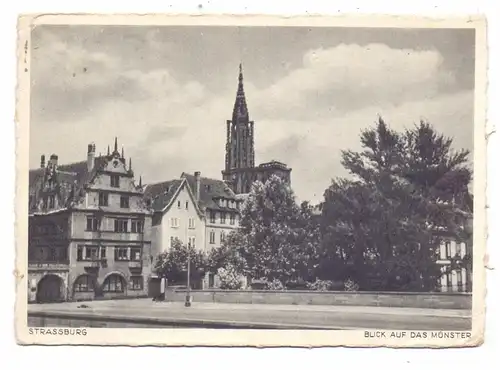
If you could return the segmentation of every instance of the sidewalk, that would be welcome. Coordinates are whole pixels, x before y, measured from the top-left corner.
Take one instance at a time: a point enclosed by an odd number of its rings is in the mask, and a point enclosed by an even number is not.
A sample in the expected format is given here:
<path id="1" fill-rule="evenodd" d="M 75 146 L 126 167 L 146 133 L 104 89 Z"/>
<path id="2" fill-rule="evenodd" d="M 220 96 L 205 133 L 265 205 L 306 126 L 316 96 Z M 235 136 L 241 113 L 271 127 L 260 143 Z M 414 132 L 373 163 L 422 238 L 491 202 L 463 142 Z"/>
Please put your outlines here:
<path id="1" fill-rule="evenodd" d="M 293 312 L 301 312 L 367 314 L 409 316 L 455 317 L 470 318 L 472 313 L 471 310 L 441 309 L 433 309 L 402 307 L 351 306 L 345 305 L 332 306 L 322 305 L 288 305 L 266 304 L 246 304 L 224 303 L 192 302 L 192 306 L 188 308 L 184 308 L 184 302 L 154 302 L 150 299 L 138 299 L 134 300 L 120 300 L 77 302 L 67 302 L 55 304 L 50 304 L 30 305 L 28 309 L 32 312 L 38 312 L 48 310 L 65 310 L 78 309 L 78 306 L 87 306 L 91 309 L 105 310 L 112 309 L 124 309 L 129 308 L 135 310 L 141 308 L 145 310 L 151 309 L 152 311 L 163 310 L 167 312 L 170 310 L 177 311 L 180 309 L 185 309 L 222 312 L 227 311 L 249 311 L 272 312 L 280 311 Z"/>
<path id="2" fill-rule="evenodd" d="M 82 302 L 69 302 L 57 304 L 28 305 L 29 316 L 58 321 L 65 320 L 82 322 L 114 322 L 142 324 L 148 326 L 224 328 L 269 329 L 358 329 L 425 330 L 470 330 L 472 323 L 470 311 L 405 308 L 343 306 L 285 305 L 257 304 L 232 304 L 193 302 L 191 307 L 185 307 L 183 302 L 155 302 L 144 298 L 135 300 L 96 301 Z"/>

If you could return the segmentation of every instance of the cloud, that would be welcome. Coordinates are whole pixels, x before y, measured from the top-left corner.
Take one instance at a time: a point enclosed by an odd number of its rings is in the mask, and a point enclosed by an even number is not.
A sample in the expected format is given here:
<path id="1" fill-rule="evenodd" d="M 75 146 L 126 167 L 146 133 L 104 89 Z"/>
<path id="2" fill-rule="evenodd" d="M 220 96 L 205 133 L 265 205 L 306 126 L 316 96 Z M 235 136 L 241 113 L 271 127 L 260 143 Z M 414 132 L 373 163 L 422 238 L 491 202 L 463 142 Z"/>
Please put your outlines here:
<path id="1" fill-rule="evenodd" d="M 57 152 L 62 162 L 84 160 L 88 142 L 96 141 L 97 151 L 104 152 L 116 135 L 127 156 L 133 156 L 134 169 L 147 182 L 159 181 L 178 176 L 184 171 L 199 171 L 208 176 L 219 177 L 224 163 L 224 155 L 226 120 L 230 119 L 236 91 L 236 77 L 233 86 L 209 87 L 200 76 L 180 76 L 177 69 L 155 66 L 140 69 L 140 64 L 103 51 L 90 50 L 81 43 L 68 44 L 47 32 L 39 42 L 40 49 L 34 64 L 33 113 L 30 164 L 38 167 L 40 153 Z M 444 67 L 442 54 L 434 50 L 393 49 L 384 44 L 356 45 L 341 45 L 335 47 L 306 50 L 302 52 L 302 64 L 297 68 L 287 70 L 284 76 L 264 86 L 257 86 L 245 74 L 245 87 L 251 118 L 255 120 L 257 162 L 280 160 L 292 167 L 292 184 L 299 198 L 318 201 L 333 177 L 347 175 L 340 164 L 340 149 L 359 149 L 359 133 L 376 120 L 378 114 L 382 115 L 395 130 L 408 127 L 422 119 L 427 119 L 446 135 L 454 136 L 457 147 L 472 148 L 473 93 L 456 89 L 454 73 Z M 146 35 L 146 47 L 158 51 L 163 44 L 154 30 Z M 176 52 L 170 44 L 169 51 Z"/>
<path id="2" fill-rule="evenodd" d="M 292 71 L 285 77 L 262 91 L 248 91 L 257 97 L 257 105 L 266 116 L 278 117 L 279 113 L 291 118 L 316 113 L 309 106 L 315 107 L 319 104 L 328 109 L 330 115 L 334 113 L 340 114 L 369 105 L 383 106 L 389 103 L 395 105 L 414 100 L 430 99 L 445 91 L 449 91 L 456 83 L 454 75 L 443 67 L 443 57 L 438 51 L 430 50 L 392 49 L 382 44 L 371 44 L 364 46 L 354 44 L 348 45 L 342 44 L 333 48 L 308 50 L 303 57 L 303 62 L 301 67 Z M 286 105 L 287 109 L 283 111 L 276 109 L 276 102 Z"/>

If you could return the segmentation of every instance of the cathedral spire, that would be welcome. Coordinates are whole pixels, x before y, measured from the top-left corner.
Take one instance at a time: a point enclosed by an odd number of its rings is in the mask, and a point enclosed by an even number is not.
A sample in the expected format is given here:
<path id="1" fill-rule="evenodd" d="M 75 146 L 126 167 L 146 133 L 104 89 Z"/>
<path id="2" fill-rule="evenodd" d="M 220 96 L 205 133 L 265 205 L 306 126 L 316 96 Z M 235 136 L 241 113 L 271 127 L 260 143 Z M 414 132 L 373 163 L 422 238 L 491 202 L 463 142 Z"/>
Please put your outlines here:
<path id="1" fill-rule="evenodd" d="M 129 171 L 132 171 L 132 161 L 130 156 L 129 161 Z"/>
<path id="2" fill-rule="evenodd" d="M 117 153 L 118 151 L 117 141 L 117 137 L 115 137 L 114 148 L 114 153 Z"/>
<path id="3" fill-rule="evenodd" d="M 237 120 L 240 117 L 244 118 L 248 118 L 248 111 L 246 103 L 245 93 L 244 91 L 243 78 L 242 65 L 240 62 L 239 66 L 238 89 L 233 111 L 233 122 Z"/>
<path id="4" fill-rule="evenodd" d="M 139 188 L 142 188 L 142 174 L 139 179 Z"/>

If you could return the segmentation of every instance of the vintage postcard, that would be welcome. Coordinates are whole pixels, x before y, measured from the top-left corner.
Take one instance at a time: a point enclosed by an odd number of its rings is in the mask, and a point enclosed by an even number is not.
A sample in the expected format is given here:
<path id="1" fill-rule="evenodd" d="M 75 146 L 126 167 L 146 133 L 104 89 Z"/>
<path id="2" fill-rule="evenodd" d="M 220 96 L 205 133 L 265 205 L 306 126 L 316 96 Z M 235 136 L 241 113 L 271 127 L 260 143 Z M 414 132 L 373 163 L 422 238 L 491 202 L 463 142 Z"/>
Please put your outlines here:
<path id="1" fill-rule="evenodd" d="M 16 333 L 20 344 L 152 345 L 163 346 L 336 346 L 449 347 L 481 345 L 484 333 L 486 230 L 485 126 L 487 71 L 486 20 L 480 17 L 437 19 L 417 17 L 361 16 L 322 17 L 145 15 L 41 15 L 20 16 L 18 26 L 17 144 L 17 270 Z"/>

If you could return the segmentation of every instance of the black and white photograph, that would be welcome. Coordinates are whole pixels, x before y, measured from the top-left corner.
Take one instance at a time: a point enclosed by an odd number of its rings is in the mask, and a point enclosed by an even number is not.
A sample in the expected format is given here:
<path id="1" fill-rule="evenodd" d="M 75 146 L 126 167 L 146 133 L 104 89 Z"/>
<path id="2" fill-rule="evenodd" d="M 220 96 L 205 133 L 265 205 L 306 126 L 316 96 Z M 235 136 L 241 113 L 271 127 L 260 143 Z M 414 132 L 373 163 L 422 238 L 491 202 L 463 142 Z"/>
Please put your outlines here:
<path id="1" fill-rule="evenodd" d="M 484 296 L 483 260 L 486 236 L 484 225 L 484 139 L 485 41 L 483 19 L 407 23 L 355 21 L 345 22 L 307 20 L 278 22 L 279 17 L 205 19 L 146 18 L 103 16 L 91 22 L 87 16 L 61 16 L 20 20 L 19 59 L 18 211 L 17 265 L 23 276 L 17 289 L 18 340 L 27 343 L 50 344 L 79 343 L 144 345 L 151 344 L 314 345 L 316 332 L 321 345 L 470 345 L 480 343 L 483 330 Z"/>

